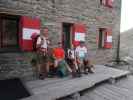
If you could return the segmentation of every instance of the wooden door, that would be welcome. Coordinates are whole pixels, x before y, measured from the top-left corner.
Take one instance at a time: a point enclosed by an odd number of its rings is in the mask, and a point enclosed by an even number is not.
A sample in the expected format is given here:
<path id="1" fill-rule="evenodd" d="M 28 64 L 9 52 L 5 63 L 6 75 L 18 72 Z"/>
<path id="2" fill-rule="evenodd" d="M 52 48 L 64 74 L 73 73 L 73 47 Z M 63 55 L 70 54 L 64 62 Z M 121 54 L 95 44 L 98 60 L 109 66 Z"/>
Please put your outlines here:
<path id="1" fill-rule="evenodd" d="M 73 24 L 69 23 L 63 23 L 63 47 L 66 52 L 68 50 L 66 49 L 71 49 L 72 45 L 72 28 Z"/>

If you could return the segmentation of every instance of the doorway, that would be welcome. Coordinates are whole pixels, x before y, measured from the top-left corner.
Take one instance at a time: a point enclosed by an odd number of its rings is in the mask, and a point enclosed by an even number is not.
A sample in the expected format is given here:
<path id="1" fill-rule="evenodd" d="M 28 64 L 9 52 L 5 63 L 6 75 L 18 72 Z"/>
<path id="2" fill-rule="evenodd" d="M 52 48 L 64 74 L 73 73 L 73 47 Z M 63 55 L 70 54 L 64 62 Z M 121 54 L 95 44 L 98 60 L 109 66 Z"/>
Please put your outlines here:
<path id="1" fill-rule="evenodd" d="M 0 51 L 10 51 L 15 50 L 19 48 L 19 44 L 18 39 L 19 39 L 18 35 L 19 31 L 18 33 L 19 29 L 19 16 L 9 15 L 4 14 L 0 14 Z"/>
<path id="2" fill-rule="evenodd" d="M 66 51 L 72 47 L 72 37 L 73 39 L 72 28 L 73 24 L 69 23 L 63 23 L 62 28 L 63 26 L 63 41 L 62 39 L 63 44 L 62 42 L 64 50 Z"/>
<path id="3" fill-rule="evenodd" d="M 107 29 L 103 28 L 99 28 L 99 39 L 98 48 L 104 48 L 105 42 L 105 35 L 106 37 L 105 30 Z"/>

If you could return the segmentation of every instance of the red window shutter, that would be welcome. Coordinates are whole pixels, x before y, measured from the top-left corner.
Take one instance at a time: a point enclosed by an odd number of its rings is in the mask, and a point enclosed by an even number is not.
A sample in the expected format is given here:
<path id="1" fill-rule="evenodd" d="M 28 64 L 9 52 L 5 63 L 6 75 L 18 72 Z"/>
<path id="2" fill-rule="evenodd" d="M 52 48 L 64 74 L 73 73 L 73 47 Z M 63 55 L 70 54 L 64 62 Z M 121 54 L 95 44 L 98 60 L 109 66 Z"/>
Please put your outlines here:
<path id="1" fill-rule="evenodd" d="M 20 43 L 21 50 L 26 51 L 32 51 L 33 49 L 33 45 L 31 36 L 33 35 L 31 34 L 36 34 L 34 33 L 40 34 L 40 19 L 38 18 L 34 18 L 26 16 L 22 16 L 20 20 L 20 25 L 21 23 L 20 27 L 21 25 L 20 30 L 19 42 L 20 40 L 19 44 Z"/>
<path id="2" fill-rule="evenodd" d="M 107 1 L 106 5 L 111 8 L 113 7 L 113 4 L 114 0 L 105 0 Z"/>
<path id="3" fill-rule="evenodd" d="M 113 4 L 114 0 L 101 0 L 102 5 L 112 8 L 113 6 Z"/>
<path id="4" fill-rule="evenodd" d="M 74 24 L 73 27 L 73 44 L 74 46 L 78 46 L 80 41 L 85 41 L 86 28 L 84 24 L 79 24 L 81 23 L 77 24 Z"/>
<path id="5" fill-rule="evenodd" d="M 101 0 L 102 5 L 106 5 L 106 1 L 108 0 Z"/>
<path id="6" fill-rule="evenodd" d="M 112 31 L 108 29 L 106 29 L 105 34 L 105 38 L 104 43 L 105 41 L 104 45 L 104 48 L 111 49 L 112 47 Z"/>

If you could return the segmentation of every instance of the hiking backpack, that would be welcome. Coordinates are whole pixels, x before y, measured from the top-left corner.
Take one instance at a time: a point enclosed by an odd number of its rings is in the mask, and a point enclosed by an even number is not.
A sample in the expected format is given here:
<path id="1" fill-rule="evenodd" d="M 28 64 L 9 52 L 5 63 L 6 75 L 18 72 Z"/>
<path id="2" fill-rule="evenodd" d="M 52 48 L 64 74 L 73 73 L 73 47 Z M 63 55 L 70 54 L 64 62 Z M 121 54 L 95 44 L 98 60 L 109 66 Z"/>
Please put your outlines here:
<path id="1" fill-rule="evenodd" d="M 37 49 L 37 40 L 40 36 L 40 34 L 33 34 L 31 38 L 32 38 L 32 45 L 33 51 L 37 51 L 38 47 Z"/>

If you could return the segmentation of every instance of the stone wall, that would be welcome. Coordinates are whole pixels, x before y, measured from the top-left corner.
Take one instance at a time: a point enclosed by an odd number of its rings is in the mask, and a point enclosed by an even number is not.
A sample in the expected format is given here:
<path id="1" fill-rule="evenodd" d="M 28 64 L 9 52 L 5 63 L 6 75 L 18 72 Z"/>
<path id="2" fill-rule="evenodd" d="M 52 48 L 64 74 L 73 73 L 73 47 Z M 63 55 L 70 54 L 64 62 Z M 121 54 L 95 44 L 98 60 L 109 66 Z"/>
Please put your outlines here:
<path id="1" fill-rule="evenodd" d="M 112 54 L 114 57 L 115 53 L 115 49 L 117 44 L 117 34 L 119 33 L 120 29 L 120 14 L 121 4 L 121 0 L 114 0 L 114 7 L 112 8 L 106 7 L 100 4 L 100 0 L 0 0 L 0 13 L 4 13 L 16 15 L 18 15 L 37 16 L 41 18 L 42 22 L 42 28 L 46 26 L 47 27 L 49 28 L 50 38 L 52 41 L 52 45 L 58 44 L 56 43 L 61 40 L 62 26 L 62 22 L 73 23 L 75 23 L 80 22 L 85 24 L 87 28 L 87 32 L 86 43 L 91 52 L 94 63 L 99 64 L 106 63 L 106 61 L 112 59 Z M 98 29 L 101 28 L 111 28 L 113 31 L 113 48 L 109 50 L 105 49 L 99 50 L 97 45 L 96 42 L 96 34 L 97 36 L 99 32 Z"/>
<path id="2" fill-rule="evenodd" d="M 36 69 L 35 71 L 36 67 L 36 66 L 33 67 L 31 63 L 31 58 L 32 60 L 31 56 L 32 58 L 31 54 L 27 53 L 29 54 L 25 53 L 20 52 L 16 53 L 0 53 L 0 80 L 5 79 L 18 77 L 24 80 L 33 80 L 37 78 L 36 75 L 37 77 Z"/>

